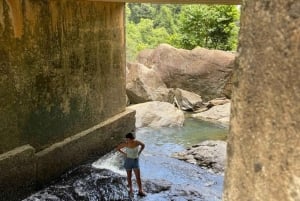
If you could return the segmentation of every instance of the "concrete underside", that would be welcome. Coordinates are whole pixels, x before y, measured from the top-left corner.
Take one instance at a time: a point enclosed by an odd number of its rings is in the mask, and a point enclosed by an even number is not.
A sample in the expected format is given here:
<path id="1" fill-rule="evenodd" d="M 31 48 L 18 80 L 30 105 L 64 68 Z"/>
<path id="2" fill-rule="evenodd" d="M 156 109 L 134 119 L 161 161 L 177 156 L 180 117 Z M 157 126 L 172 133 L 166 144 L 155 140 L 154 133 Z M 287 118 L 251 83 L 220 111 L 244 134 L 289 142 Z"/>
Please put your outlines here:
<path id="1" fill-rule="evenodd" d="M 242 4 L 242 0 L 94 0 L 92 1 L 107 2 L 116 2 L 135 3 L 151 3 L 156 4 L 154 3 L 160 4 L 158 3 L 173 4 L 210 4 L 229 5 L 238 5 Z"/>
<path id="2" fill-rule="evenodd" d="M 17 200 L 29 194 L 39 187 L 41 184 L 45 184 L 58 177 L 69 169 L 82 163 L 89 159 L 95 159 L 114 149 L 114 148 L 122 139 L 125 133 L 129 132 L 134 129 L 135 119 L 135 111 L 129 109 L 124 112 L 113 117 L 89 129 L 67 138 L 62 141 L 58 142 L 39 152 L 35 153 L 35 149 L 29 145 L 25 145 L 14 149 L 4 154 L 0 155 L 0 179 L 1 201 L 10 201 Z"/>

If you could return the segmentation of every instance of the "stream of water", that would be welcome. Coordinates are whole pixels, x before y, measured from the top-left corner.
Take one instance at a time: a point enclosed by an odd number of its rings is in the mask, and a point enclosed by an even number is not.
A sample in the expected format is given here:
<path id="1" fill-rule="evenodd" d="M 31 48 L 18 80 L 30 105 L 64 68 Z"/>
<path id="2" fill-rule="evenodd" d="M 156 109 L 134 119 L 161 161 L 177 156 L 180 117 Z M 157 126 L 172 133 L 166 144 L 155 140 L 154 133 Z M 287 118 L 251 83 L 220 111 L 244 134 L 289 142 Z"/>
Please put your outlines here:
<path id="1" fill-rule="evenodd" d="M 222 140 L 226 139 L 228 129 L 211 123 L 191 118 L 187 118 L 183 127 L 179 128 L 162 128 L 158 129 L 148 128 L 141 128 L 136 131 L 136 135 L 137 139 L 144 142 L 146 146 L 140 158 L 141 174 L 145 190 L 147 193 L 147 197 L 139 197 L 136 195 L 132 198 L 128 198 L 126 183 L 126 175 L 125 171 L 122 167 L 122 157 L 117 152 L 113 151 L 102 157 L 98 160 L 90 164 L 86 164 L 78 167 L 66 174 L 58 181 L 25 199 L 24 201 L 36 201 L 40 200 L 51 201 L 68 201 L 72 200 L 77 201 L 95 201 L 110 200 L 121 201 L 130 200 L 153 201 L 183 201 L 187 200 L 196 201 L 220 201 L 222 196 L 223 184 L 223 174 L 215 174 L 210 171 L 177 159 L 170 157 L 175 152 L 179 152 L 184 150 L 188 147 L 205 140 L 218 139 Z"/>

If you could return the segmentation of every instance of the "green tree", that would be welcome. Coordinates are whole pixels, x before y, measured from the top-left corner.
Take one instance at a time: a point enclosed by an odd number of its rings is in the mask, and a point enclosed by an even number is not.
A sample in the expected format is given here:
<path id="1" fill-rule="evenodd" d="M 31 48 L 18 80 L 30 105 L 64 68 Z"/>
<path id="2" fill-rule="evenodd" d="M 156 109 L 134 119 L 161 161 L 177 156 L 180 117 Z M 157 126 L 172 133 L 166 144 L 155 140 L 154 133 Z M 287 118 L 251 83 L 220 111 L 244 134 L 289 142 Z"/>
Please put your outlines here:
<path id="1" fill-rule="evenodd" d="M 198 46 L 215 49 L 228 50 L 235 50 L 237 45 L 237 38 L 238 28 L 237 23 L 239 19 L 239 12 L 236 6 L 223 6 L 183 5 L 153 4 L 130 3 L 126 5 L 126 56 L 128 60 L 134 60 L 139 51 L 148 48 L 154 48 L 161 43 L 167 43 L 178 48 L 192 49 Z"/>
<path id="2" fill-rule="evenodd" d="M 235 50 L 237 45 L 237 40 L 238 28 L 236 24 L 239 19 L 239 12 L 236 6 L 219 6 L 196 5 L 190 6 L 184 6 L 181 13 L 180 20 L 180 39 L 182 47 L 188 49 L 192 49 L 198 46 L 214 49 L 229 50 Z"/>
<path id="3" fill-rule="evenodd" d="M 140 23 L 136 24 L 132 23 L 133 22 L 128 22 L 126 26 L 126 35 L 127 41 L 126 45 L 127 59 L 130 60 L 134 60 L 138 52 L 144 49 L 149 48 L 153 48 L 157 46 L 161 43 L 166 43 L 164 42 L 168 41 L 169 35 L 166 30 L 165 28 L 153 28 L 153 21 L 148 19 L 141 19 Z"/>
<path id="4" fill-rule="evenodd" d="M 138 25 L 137 27 L 141 36 L 141 44 L 139 44 L 138 49 L 139 51 L 145 48 L 153 48 L 157 46 L 159 44 L 164 42 L 168 40 L 169 35 L 166 30 L 165 28 L 153 28 L 153 21 L 148 19 L 141 19 L 141 21 Z"/>
<path id="5" fill-rule="evenodd" d="M 134 60 L 140 49 L 138 48 L 142 42 L 141 35 L 138 29 L 137 25 L 131 22 L 127 22 L 126 27 L 126 56 L 127 60 Z"/>
<path id="6" fill-rule="evenodd" d="M 160 6 L 158 10 L 156 10 L 156 14 L 154 20 L 153 18 L 154 23 L 154 27 L 156 28 L 161 27 L 165 28 L 168 32 L 170 34 L 171 34 L 175 33 L 177 29 L 176 30 L 175 19 L 177 18 L 174 18 L 172 11 L 168 6 Z"/>
<path id="7" fill-rule="evenodd" d="M 153 19 L 154 17 L 155 9 L 151 4 L 137 3 L 129 3 L 131 4 L 127 4 L 127 5 L 130 10 L 130 15 L 128 16 L 128 20 L 136 24 L 138 24 L 139 23 L 141 19 Z"/>

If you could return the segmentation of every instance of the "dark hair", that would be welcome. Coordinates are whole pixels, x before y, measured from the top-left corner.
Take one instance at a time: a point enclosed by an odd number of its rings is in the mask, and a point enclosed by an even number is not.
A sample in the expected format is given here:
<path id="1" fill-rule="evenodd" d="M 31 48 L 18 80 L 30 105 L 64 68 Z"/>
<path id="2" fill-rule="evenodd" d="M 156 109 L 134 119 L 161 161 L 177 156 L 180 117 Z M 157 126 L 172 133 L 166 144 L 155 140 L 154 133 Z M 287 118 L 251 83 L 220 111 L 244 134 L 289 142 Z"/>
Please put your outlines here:
<path id="1" fill-rule="evenodd" d="M 131 139 L 135 139 L 135 138 L 133 134 L 134 133 L 129 132 L 131 133 L 127 133 L 125 137 Z"/>

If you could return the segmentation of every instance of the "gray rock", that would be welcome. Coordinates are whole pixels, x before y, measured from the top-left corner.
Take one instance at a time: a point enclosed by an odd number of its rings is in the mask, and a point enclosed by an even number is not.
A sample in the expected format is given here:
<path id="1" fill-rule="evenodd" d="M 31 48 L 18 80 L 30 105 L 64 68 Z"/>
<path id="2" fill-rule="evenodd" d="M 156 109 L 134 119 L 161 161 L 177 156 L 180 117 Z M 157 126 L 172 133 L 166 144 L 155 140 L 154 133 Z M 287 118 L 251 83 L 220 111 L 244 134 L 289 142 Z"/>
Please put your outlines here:
<path id="1" fill-rule="evenodd" d="M 197 113 L 191 115 L 192 117 L 202 119 L 204 120 L 213 122 L 218 123 L 224 126 L 229 126 L 230 116 L 230 111 L 231 103 L 229 102 L 222 105 L 217 105 L 213 107 L 208 110 L 203 112 Z"/>
<path id="2" fill-rule="evenodd" d="M 213 172 L 217 172 L 221 173 L 224 172 L 226 160 L 226 151 L 227 143 L 224 141 L 205 141 L 193 146 L 185 151 L 181 152 L 173 153 L 172 157 L 189 162 L 190 163 L 199 165 L 199 166 L 211 169 Z"/>
<path id="3" fill-rule="evenodd" d="M 142 64 L 136 63 L 127 63 L 126 80 L 126 92 L 131 104 L 135 104 L 150 101 L 162 101 L 169 102 L 170 98 L 169 97 L 169 93 L 170 89 L 168 89 L 157 73 L 153 70 L 148 68 Z"/>
<path id="4" fill-rule="evenodd" d="M 179 127 L 183 126 L 184 120 L 185 119 L 183 111 L 180 110 L 170 103 L 157 101 L 152 101 L 150 102 L 142 103 L 129 106 L 128 108 L 130 108 L 136 111 L 136 128 L 145 127 L 152 127 L 156 128 L 163 127 L 174 127 L 179 126 Z"/>
<path id="5" fill-rule="evenodd" d="M 224 88 L 226 84 L 230 79 L 235 58 L 235 53 L 218 50 L 211 50 L 203 48 L 197 48 L 190 50 L 178 49 L 166 44 L 162 44 L 153 50 L 146 50 L 140 53 L 137 58 L 138 62 L 142 63 L 152 69 L 159 74 L 161 78 L 168 88 L 179 88 L 190 91 L 202 96 L 205 101 L 218 97 L 224 96 Z M 231 94 L 230 88 L 228 88 L 226 94 Z"/>
<path id="6" fill-rule="evenodd" d="M 202 100 L 201 96 L 191 92 L 181 89 L 178 88 L 174 90 L 174 101 L 178 108 L 184 111 L 193 111 L 197 110 L 202 107 L 202 108 L 205 107 Z"/>

